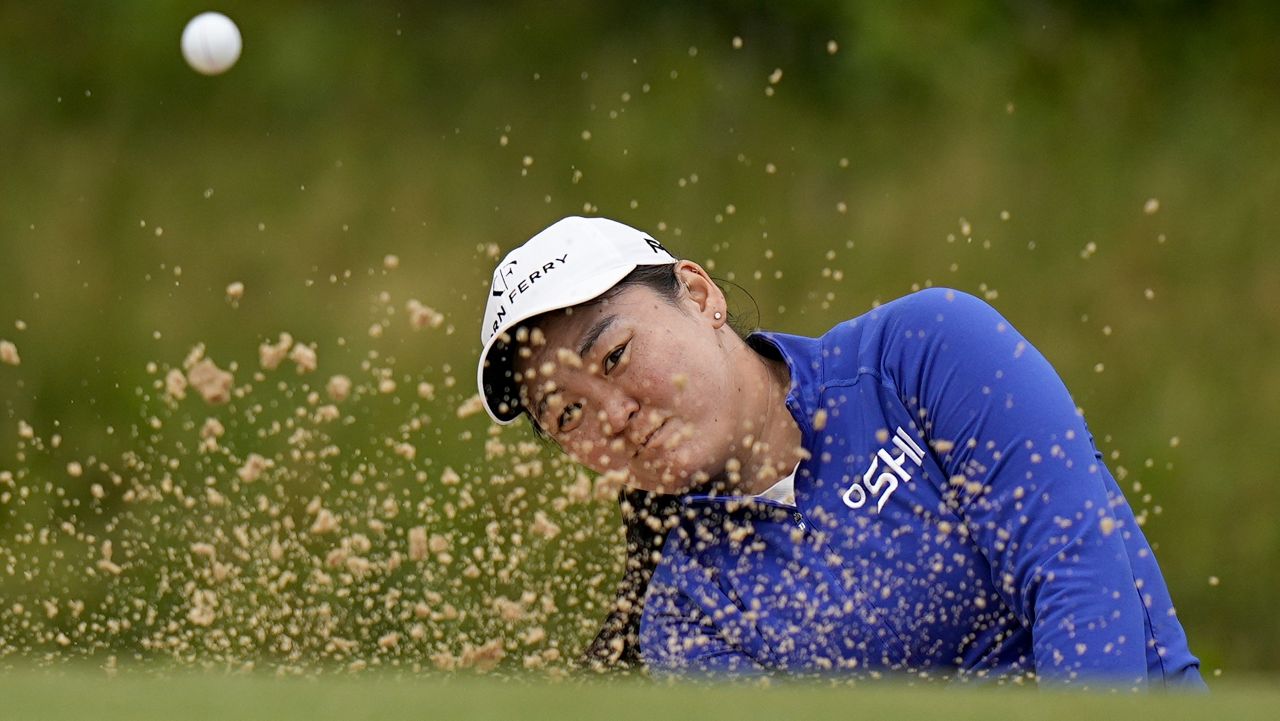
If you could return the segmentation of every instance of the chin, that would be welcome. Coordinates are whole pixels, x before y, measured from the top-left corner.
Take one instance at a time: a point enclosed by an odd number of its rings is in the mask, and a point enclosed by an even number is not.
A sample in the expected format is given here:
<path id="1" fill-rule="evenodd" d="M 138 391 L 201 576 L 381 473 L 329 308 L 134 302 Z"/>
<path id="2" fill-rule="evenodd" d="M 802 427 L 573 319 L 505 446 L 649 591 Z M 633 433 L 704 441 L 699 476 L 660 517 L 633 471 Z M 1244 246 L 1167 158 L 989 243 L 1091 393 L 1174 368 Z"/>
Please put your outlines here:
<path id="1" fill-rule="evenodd" d="M 636 484 L 634 488 L 638 488 L 641 490 L 648 490 L 649 493 L 661 493 L 665 496 L 682 496 L 682 494 L 688 493 L 693 484 L 687 480 L 676 480 L 676 482 L 662 482 L 662 480 L 653 480 L 653 482 Z"/>
<path id="2" fill-rule="evenodd" d="M 643 474 L 631 473 L 632 480 L 628 485 L 645 491 L 673 495 L 684 494 L 705 480 L 705 470 L 701 468 L 692 468 L 685 464 L 673 463 L 659 469 L 647 468 Z"/>
<path id="3" fill-rule="evenodd" d="M 694 484 L 688 479 L 683 480 L 665 481 L 657 479 L 647 479 L 645 480 L 627 484 L 629 487 L 647 492 L 668 495 L 681 495 L 687 493 Z"/>

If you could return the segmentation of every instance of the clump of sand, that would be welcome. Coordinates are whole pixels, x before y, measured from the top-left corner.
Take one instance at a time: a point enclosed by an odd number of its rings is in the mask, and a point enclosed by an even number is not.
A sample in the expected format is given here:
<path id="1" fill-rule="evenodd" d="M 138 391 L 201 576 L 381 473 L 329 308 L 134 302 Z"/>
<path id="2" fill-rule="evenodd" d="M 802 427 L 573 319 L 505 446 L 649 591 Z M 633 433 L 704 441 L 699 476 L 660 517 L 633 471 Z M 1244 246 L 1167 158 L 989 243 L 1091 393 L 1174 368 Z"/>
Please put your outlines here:
<path id="1" fill-rule="evenodd" d="M 0 340 L 0 362 L 12 366 L 18 366 L 22 362 L 16 346 L 13 342 L 6 340 Z"/>
<path id="2" fill-rule="evenodd" d="M 262 368 L 266 370 L 275 370 L 287 356 L 294 342 L 292 335 L 286 332 L 281 332 L 277 343 L 264 342 L 259 347 L 259 361 Z"/>
<path id="3" fill-rule="evenodd" d="M 437 328 L 441 326 L 445 319 L 443 314 L 415 299 L 410 299 L 406 304 L 406 310 L 408 314 L 411 326 L 415 329 L 429 328 Z"/>
<path id="4" fill-rule="evenodd" d="M 339 374 L 331 377 L 326 386 L 326 391 L 331 399 L 335 402 L 340 403 L 344 402 L 350 395 L 352 388 L 352 382 L 350 378 L 344 375 Z"/>
<path id="5" fill-rule="evenodd" d="M 203 357 L 204 349 L 202 345 L 194 348 L 184 363 L 187 383 L 199 393 L 206 403 L 213 405 L 223 404 L 229 402 L 234 382 L 234 378 L 231 372 L 219 368 L 212 360 Z"/>

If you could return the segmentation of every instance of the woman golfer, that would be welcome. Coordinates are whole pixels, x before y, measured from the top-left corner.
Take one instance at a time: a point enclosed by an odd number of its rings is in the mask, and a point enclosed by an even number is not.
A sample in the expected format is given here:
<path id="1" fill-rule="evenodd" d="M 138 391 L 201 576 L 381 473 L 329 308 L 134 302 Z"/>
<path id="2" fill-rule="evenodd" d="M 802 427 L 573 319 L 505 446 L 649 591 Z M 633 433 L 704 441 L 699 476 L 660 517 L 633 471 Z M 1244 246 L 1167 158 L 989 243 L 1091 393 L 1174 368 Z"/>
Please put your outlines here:
<path id="1" fill-rule="evenodd" d="M 1204 685 L 1152 551 L 1062 382 L 1044 357 L 989 305 L 958 291 L 930 288 L 837 325 L 818 339 L 761 331 L 742 339 L 729 327 L 724 295 L 698 264 L 677 258 L 644 232 L 607 219 L 570 217 L 559 221 L 514 250 L 497 266 L 484 322 L 478 379 L 487 410 L 501 424 L 527 414 L 536 429 L 589 469 L 622 475 L 628 487 L 676 501 L 668 513 L 642 521 L 660 542 L 638 556 L 656 560 L 637 614 L 639 654 L 650 671 L 690 674 L 808 673 L 841 674 L 915 673 L 932 677 L 1015 679 L 1128 688 Z"/>

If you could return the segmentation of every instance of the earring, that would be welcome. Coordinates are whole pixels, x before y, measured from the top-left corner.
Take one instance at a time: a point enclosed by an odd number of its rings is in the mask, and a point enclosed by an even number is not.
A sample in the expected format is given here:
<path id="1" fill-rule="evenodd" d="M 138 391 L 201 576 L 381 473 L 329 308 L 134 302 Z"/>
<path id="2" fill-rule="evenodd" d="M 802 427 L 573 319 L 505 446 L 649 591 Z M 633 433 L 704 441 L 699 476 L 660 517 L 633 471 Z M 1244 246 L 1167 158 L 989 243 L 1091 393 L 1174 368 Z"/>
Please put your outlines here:
<path id="1" fill-rule="evenodd" d="M 714 312 L 713 317 L 716 320 L 720 320 L 722 317 L 722 313 L 718 311 Z"/>

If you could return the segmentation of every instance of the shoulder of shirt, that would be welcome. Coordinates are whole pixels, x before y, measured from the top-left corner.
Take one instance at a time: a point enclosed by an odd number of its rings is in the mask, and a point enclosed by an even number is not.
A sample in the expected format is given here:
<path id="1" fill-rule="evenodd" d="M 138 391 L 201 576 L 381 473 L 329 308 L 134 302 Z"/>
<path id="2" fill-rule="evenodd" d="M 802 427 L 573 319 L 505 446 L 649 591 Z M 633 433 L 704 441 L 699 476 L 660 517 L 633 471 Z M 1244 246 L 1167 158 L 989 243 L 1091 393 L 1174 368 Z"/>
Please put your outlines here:
<path id="1" fill-rule="evenodd" d="M 869 344 L 878 346 L 901 335 L 899 330 L 918 329 L 933 325 L 944 319 L 961 320 L 990 317 L 996 312 L 986 302 L 968 293 L 950 288 L 938 287 L 914 292 L 882 304 L 858 316 L 837 324 L 821 337 L 825 352 L 832 353 L 839 346 L 847 347 L 851 340 L 857 339 L 864 348 Z"/>
<path id="2" fill-rule="evenodd" d="M 834 342 L 846 342 L 851 334 L 859 334 L 904 320 L 935 318 L 940 313 L 955 313 L 988 312 L 993 310 L 986 302 L 966 292 L 946 287 L 935 287 L 914 292 L 878 305 L 857 316 L 841 322 L 815 338 L 772 331 L 758 332 L 776 342 L 818 341 L 827 346 Z"/>
<path id="3" fill-rule="evenodd" d="M 811 337 L 764 331 L 754 334 L 780 350 L 792 365 L 793 377 L 798 385 L 796 396 L 804 416 L 811 416 L 817 409 L 822 395 L 828 388 L 855 384 L 867 377 L 881 383 L 890 383 L 891 368 L 904 359 L 895 350 L 909 334 L 918 335 L 918 331 L 937 328 L 942 320 L 961 322 L 946 323 L 947 327 L 967 327 L 976 322 L 996 317 L 994 309 L 973 295 L 952 288 L 936 287 L 915 292 L 884 303 L 836 325 L 818 337 Z"/>
<path id="4" fill-rule="evenodd" d="M 992 309 L 986 302 L 966 292 L 946 287 L 935 287 L 914 292 L 877 306 L 857 317 L 836 326 L 832 332 L 848 324 L 884 324 L 902 320 L 923 319 L 933 319 L 940 313 L 952 313 L 988 312 Z"/>

